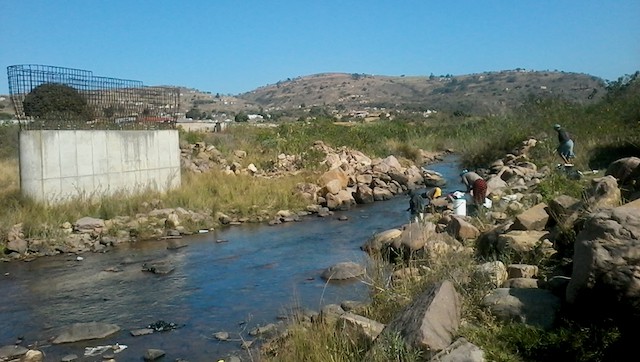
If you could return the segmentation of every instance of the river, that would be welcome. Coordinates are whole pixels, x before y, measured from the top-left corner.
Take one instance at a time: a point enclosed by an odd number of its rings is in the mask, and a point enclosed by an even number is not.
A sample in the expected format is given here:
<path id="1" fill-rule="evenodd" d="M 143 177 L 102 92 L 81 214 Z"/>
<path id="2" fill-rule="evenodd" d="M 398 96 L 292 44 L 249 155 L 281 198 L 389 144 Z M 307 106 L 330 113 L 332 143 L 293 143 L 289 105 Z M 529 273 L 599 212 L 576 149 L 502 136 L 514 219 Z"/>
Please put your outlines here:
<path id="1" fill-rule="evenodd" d="M 63 255 L 41 258 L 28 262 L 0 262 L 0 346 L 13 344 L 23 338 L 22 346 L 37 345 L 46 355 L 45 361 L 58 361 L 67 354 L 83 355 L 85 347 L 118 343 L 129 347 L 115 356 L 117 360 L 140 360 L 147 348 L 158 348 L 166 351 L 165 360 L 209 361 L 235 354 L 246 360 L 252 360 L 240 350 L 240 336 L 248 340 L 255 339 L 247 334 L 254 327 L 278 322 L 278 316 L 286 314 L 295 306 L 318 311 L 322 305 L 349 300 L 368 301 L 368 287 L 362 282 L 327 283 L 319 277 L 323 270 L 337 263 L 347 261 L 366 263 L 367 255 L 359 249 L 375 233 L 399 226 L 408 221 L 408 196 L 398 196 L 391 200 L 365 205 L 324 218 L 309 215 L 300 221 L 271 226 L 264 224 L 251 224 L 221 228 L 212 232 L 185 237 L 182 241 L 188 246 L 174 250 L 167 249 L 167 241 L 146 241 L 119 246 L 106 253 L 84 253 L 79 261 L 76 255 Z M 57 345 L 47 343 L 59 328 L 74 323 L 92 321 L 115 323 L 121 327 L 121 331 L 105 339 Z M 443 189 L 444 193 L 462 189 L 458 175 L 460 169 L 454 156 L 449 156 L 441 162 L 429 165 L 429 169 L 442 173 L 449 182 Z M 145 327 L 160 320 L 177 324 L 181 328 L 133 338 L 129 331 Z M 142 263 L 159 260 L 166 261 L 176 268 L 169 275 L 158 275 L 141 271 Z M 220 331 L 229 332 L 231 341 L 218 341 L 212 335 Z M 86 360 L 102 360 L 99 356 Z"/>

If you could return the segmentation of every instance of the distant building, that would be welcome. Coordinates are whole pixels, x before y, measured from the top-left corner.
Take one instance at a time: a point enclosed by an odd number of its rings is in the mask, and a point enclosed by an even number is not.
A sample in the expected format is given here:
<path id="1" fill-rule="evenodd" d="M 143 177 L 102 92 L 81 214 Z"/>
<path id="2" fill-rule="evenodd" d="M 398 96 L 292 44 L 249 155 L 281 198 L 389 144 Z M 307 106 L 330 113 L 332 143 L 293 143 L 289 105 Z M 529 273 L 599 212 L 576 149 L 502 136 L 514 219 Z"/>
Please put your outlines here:
<path id="1" fill-rule="evenodd" d="M 249 114 L 248 116 L 247 114 L 248 120 L 257 122 L 261 122 L 264 121 L 264 117 L 262 115 L 258 114 Z"/>
<path id="2" fill-rule="evenodd" d="M 350 111 L 350 116 L 358 118 L 366 118 L 369 114 L 369 112 L 365 111 L 352 111 L 351 113 Z"/>

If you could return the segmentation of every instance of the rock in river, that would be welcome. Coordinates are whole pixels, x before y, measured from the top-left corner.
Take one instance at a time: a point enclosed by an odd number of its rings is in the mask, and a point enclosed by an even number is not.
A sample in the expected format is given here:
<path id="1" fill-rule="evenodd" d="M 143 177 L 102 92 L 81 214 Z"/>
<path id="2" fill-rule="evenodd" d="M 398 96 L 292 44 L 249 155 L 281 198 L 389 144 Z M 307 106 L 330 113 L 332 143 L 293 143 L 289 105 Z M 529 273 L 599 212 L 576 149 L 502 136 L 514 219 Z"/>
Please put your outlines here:
<path id="1" fill-rule="evenodd" d="M 341 262 L 325 270 L 321 275 L 323 279 L 328 280 L 342 280 L 354 278 L 363 275 L 365 271 L 364 267 L 356 263 L 352 262 Z"/>
<path id="2" fill-rule="evenodd" d="M 76 323 L 70 326 L 64 328 L 62 332 L 52 341 L 53 344 L 70 343 L 84 340 L 104 338 L 120 330 L 120 327 L 114 324 L 95 322 L 91 322 L 87 323 Z"/>

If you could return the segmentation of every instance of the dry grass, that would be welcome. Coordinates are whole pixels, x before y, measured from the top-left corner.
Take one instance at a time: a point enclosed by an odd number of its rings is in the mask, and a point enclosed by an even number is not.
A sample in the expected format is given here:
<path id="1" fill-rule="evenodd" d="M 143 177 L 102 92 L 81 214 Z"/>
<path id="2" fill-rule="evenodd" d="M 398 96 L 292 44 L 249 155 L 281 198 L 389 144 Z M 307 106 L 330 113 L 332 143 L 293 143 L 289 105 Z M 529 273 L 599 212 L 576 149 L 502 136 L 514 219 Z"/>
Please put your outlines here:
<path id="1" fill-rule="evenodd" d="M 280 209 L 303 209 L 308 203 L 294 193 L 295 185 L 301 182 L 310 181 L 314 176 L 310 174 L 299 174 L 273 178 L 254 177 L 247 175 L 229 175 L 217 170 L 205 174 L 185 174 L 183 178 L 183 186 L 168 193 L 164 199 L 166 205 L 173 207 L 179 206 L 193 210 L 205 210 L 214 213 L 219 211 L 232 214 L 239 217 L 249 217 L 257 214 L 256 213 L 272 215 Z"/>
<path id="2" fill-rule="evenodd" d="M 388 323 L 419 294 L 435 283 L 446 279 L 452 281 L 460 293 L 464 320 L 470 323 L 475 323 L 481 320 L 485 322 L 486 316 L 479 306 L 479 301 L 488 289 L 490 285 L 483 281 L 474 280 L 471 276 L 473 268 L 476 263 L 470 253 L 456 252 L 448 252 L 433 258 L 423 259 L 413 259 L 405 264 L 390 264 L 381 258 L 372 257 L 367 265 L 367 275 L 362 281 L 371 287 L 372 302 L 358 313 L 371 319 L 384 323 Z M 268 361 L 386 361 L 424 361 L 421 351 L 408 348 L 399 336 L 387 335 L 382 336 L 374 343 L 357 334 L 350 333 L 343 328 L 340 323 L 310 323 L 297 320 L 291 327 L 287 336 L 271 343 L 263 352 L 263 360 Z M 398 279 L 391 277 L 394 270 L 410 267 L 418 271 L 413 277 Z"/>
<path id="3" fill-rule="evenodd" d="M 60 224 L 71 222 L 85 216 L 109 219 L 119 216 L 132 216 L 149 211 L 149 203 L 154 201 L 161 207 L 174 208 L 181 207 L 185 209 L 212 215 L 219 211 L 238 218 L 246 218 L 251 221 L 263 221 L 275 215 L 277 211 L 285 209 L 294 210 L 304 209 L 309 203 L 293 192 L 297 183 L 313 180 L 314 174 L 302 173 L 275 178 L 254 177 L 247 175 L 230 175 L 220 171 L 214 171 L 204 174 L 196 174 L 184 172 L 181 187 L 163 194 L 152 191 L 148 191 L 133 195 L 124 193 L 100 197 L 78 197 L 62 204 L 50 205 L 35 202 L 21 196 L 19 188 L 18 166 L 16 160 L 3 160 L 0 164 L 5 171 L 0 175 L 0 204 L 4 205 L 0 212 L 0 235 L 5 235 L 11 226 L 20 223 L 24 223 L 25 236 L 36 238 L 55 238 L 61 236 Z M 208 224 L 186 225 L 194 228 L 219 226 L 213 221 Z"/>
<path id="4" fill-rule="evenodd" d="M 12 158 L 10 159 L 0 159 L 0 170 L 2 170 L 0 173 L 0 199 L 2 199 L 7 195 L 11 194 L 15 194 L 19 190 L 20 186 L 19 169 L 19 164 L 17 159 Z"/>

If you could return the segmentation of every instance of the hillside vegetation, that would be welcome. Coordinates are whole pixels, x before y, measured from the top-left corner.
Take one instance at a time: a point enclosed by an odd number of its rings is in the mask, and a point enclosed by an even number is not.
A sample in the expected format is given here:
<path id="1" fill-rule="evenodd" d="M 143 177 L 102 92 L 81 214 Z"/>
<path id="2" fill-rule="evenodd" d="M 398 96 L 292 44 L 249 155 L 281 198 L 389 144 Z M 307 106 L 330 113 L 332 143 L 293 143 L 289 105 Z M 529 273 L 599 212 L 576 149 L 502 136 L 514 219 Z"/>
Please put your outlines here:
<path id="1" fill-rule="evenodd" d="M 420 76 L 388 76 L 361 74 L 327 73 L 304 76 L 285 80 L 234 96 L 206 93 L 191 89 L 181 89 L 181 108 L 190 118 L 199 119 L 209 118 L 219 120 L 234 119 L 236 115 L 259 114 L 272 121 L 297 120 L 322 117 L 330 117 L 343 120 L 393 118 L 398 114 L 416 114 L 442 112 L 459 115 L 503 115 L 533 97 L 555 97 L 579 104 L 592 104 L 601 99 L 606 92 L 606 81 L 589 75 L 563 72 L 515 70 L 466 75 Z"/>
<path id="2" fill-rule="evenodd" d="M 238 95 L 224 95 L 180 86 L 180 113 L 194 119 L 234 119 L 236 115 L 253 113 L 262 114 L 273 120 L 299 119 L 308 117 L 329 116 L 340 118 L 350 118 L 356 115 L 386 116 L 394 112 L 423 112 L 427 110 L 467 115 L 499 115 L 521 105 L 532 97 L 558 97 L 579 104 L 592 104 L 602 98 L 606 92 L 606 82 L 599 78 L 585 74 L 554 71 L 529 71 L 519 69 L 466 75 L 394 76 L 336 73 L 324 73 L 291 78 Z M 14 112 L 7 96 L 0 100 L 0 111 L 6 119 Z"/>
<path id="3" fill-rule="evenodd" d="M 589 103 L 601 98 L 605 85 L 603 81 L 595 77 L 582 74 L 558 72 L 539 72 L 516 70 L 456 76 L 381 76 L 361 74 L 349 74 L 337 73 L 313 75 L 291 79 L 266 86 L 238 96 L 240 98 L 258 105 L 266 110 L 302 108 L 316 106 L 338 109 L 345 108 L 359 109 L 372 108 L 430 110 L 461 112 L 472 114 L 497 114 L 520 104 L 529 96 L 561 96 L 569 100 L 584 103 Z"/>

